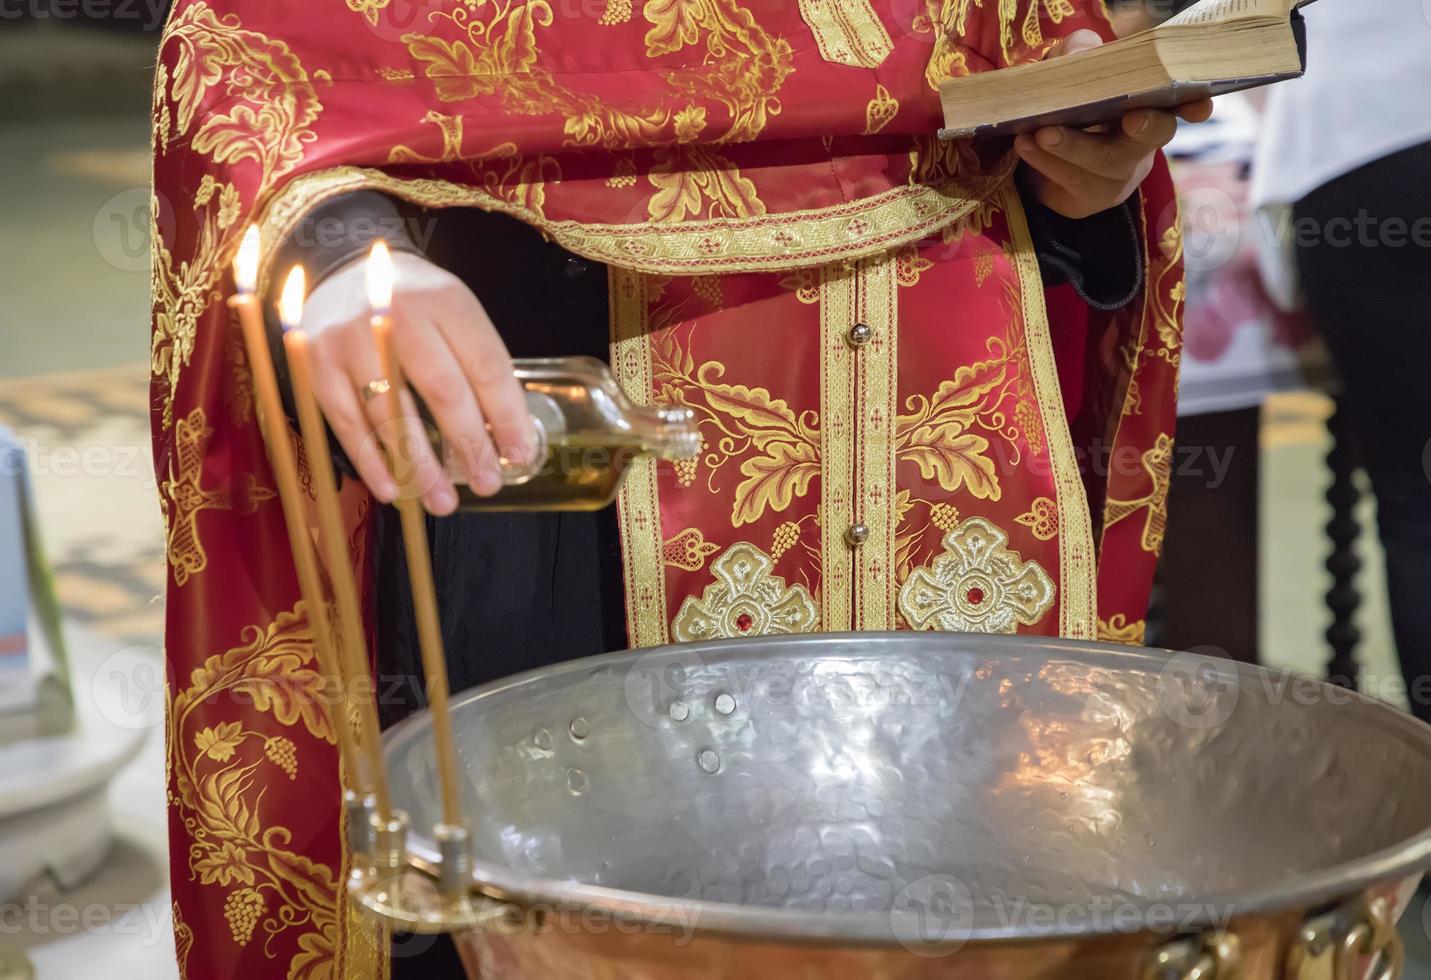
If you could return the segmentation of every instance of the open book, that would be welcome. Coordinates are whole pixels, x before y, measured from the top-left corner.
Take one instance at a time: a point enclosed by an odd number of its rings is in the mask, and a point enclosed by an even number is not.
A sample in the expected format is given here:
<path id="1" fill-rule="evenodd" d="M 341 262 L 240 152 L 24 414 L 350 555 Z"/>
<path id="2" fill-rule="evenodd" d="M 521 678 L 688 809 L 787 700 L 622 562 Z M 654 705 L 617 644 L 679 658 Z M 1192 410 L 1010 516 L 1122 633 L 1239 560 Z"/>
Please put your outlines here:
<path id="1" fill-rule="evenodd" d="M 1297 8 L 1312 0 L 1202 0 L 1160 26 L 1081 53 L 945 81 L 939 86 L 946 126 L 939 135 L 946 139 L 1031 132 L 1046 125 L 1086 126 L 1114 120 L 1133 108 L 1168 108 L 1213 95 L 1262 85 L 1302 75 L 1305 65 L 1305 23 Z"/>

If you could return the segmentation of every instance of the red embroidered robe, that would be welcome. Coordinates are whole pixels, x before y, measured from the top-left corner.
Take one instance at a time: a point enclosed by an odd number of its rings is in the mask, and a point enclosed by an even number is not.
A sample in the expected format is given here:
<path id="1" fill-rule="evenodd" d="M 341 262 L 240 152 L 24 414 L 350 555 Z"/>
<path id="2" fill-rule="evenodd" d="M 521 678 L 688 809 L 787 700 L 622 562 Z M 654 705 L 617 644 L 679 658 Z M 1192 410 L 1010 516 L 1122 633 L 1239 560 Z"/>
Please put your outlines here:
<path id="1" fill-rule="evenodd" d="M 632 644 L 774 632 L 917 628 L 1140 639 L 1167 493 L 1182 301 L 1181 244 L 1166 169 L 1160 166 L 1139 193 L 1148 274 L 1143 294 L 1116 316 L 1046 297 L 1008 157 L 936 141 L 939 79 L 1041 58 L 1058 35 L 1107 24 L 1093 0 L 599 0 L 591 10 L 564 0 L 349 0 L 346 10 L 265 0 L 180 0 L 161 39 L 155 91 L 153 439 L 168 533 L 169 788 L 177 953 L 188 978 L 385 977 L 385 944 L 346 910 L 336 759 L 271 471 L 261 441 L 245 357 L 223 299 L 233 288 L 228 268 L 245 225 L 258 221 L 270 247 L 320 200 L 368 187 L 430 206 L 468 205 L 509 213 L 610 269 L 613 368 L 635 399 L 692 406 L 705 440 L 698 460 L 637 467 L 619 502 Z M 1071 421 L 1060 390 L 1053 340 L 1085 336 L 1081 391 Z M 354 566 L 363 572 L 367 498 L 348 488 Z M 1079 446 L 1132 465 L 1080 468 Z"/>

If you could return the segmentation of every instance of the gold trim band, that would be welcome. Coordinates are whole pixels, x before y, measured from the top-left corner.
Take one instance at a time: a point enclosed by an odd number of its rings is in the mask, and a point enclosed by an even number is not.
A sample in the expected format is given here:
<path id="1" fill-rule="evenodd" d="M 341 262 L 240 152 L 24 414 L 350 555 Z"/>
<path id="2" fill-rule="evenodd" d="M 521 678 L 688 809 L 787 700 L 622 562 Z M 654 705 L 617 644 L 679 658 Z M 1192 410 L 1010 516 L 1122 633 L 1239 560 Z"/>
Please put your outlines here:
<path id="1" fill-rule="evenodd" d="M 871 69 L 879 66 L 894 51 L 891 38 L 869 0 L 799 0 L 799 8 L 802 18 L 814 36 L 822 58 L 828 62 Z"/>
<path id="2" fill-rule="evenodd" d="M 868 528 L 867 538 L 855 553 L 856 630 L 888 630 L 896 628 L 897 607 L 895 573 L 896 524 L 895 507 L 895 450 L 894 429 L 897 413 L 898 347 L 897 286 L 894 255 L 887 253 L 860 261 L 859 267 L 857 320 L 870 328 L 870 339 L 857 349 L 857 407 L 860 450 L 857 474 L 858 519 Z"/>
<path id="3" fill-rule="evenodd" d="M 629 643 L 634 647 L 658 646 L 669 642 L 665 573 L 661 558 L 663 541 L 655 458 L 648 455 L 633 461 L 618 498 L 618 519 L 621 531 Z M 652 401 L 652 365 L 648 317 L 647 278 L 641 273 L 611 267 L 609 272 L 611 347 L 612 370 L 626 395 L 636 404 L 647 405 Z"/>
<path id="4" fill-rule="evenodd" d="M 1078 639 L 1097 639 L 1096 561 L 1089 505 L 1064 408 L 1037 257 L 1020 198 L 1014 189 L 1006 187 L 1001 193 L 1009 227 L 1016 249 L 1015 258 L 1020 276 L 1025 333 L 1033 377 L 1035 393 L 1048 438 L 1048 449 L 1055 486 L 1059 524 L 1060 594 L 1060 636 Z"/>
<path id="5" fill-rule="evenodd" d="M 303 217 L 323 201 L 358 190 L 375 189 L 425 207 L 474 207 L 510 215 L 542 230 L 565 249 L 600 262 L 653 274 L 692 275 L 795 269 L 864 256 L 912 242 L 960 219 L 983 201 L 954 191 L 958 188 L 910 184 L 832 207 L 749 217 L 673 223 L 608 224 L 549 219 L 539 211 L 479 188 L 433 179 L 401 179 L 376 169 L 342 166 L 295 177 L 264 204 L 259 219 L 265 259 L 274 255 L 273 243 L 284 240 Z M 1013 165 L 1012 158 L 984 180 L 991 193 L 1004 185 Z M 265 264 L 260 268 L 259 288 L 266 292 L 272 270 Z"/>
<path id="6" fill-rule="evenodd" d="M 854 619 L 853 563 L 845 533 L 854 521 L 855 457 L 855 355 L 846 342 L 850 329 L 857 321 L 856 272 L 843 263 L 833 263 L 820 268 L 821 495 L 820 506 L 821 557 L 821 606 L 823 630 L 832 631 L 852 630 Z"/>

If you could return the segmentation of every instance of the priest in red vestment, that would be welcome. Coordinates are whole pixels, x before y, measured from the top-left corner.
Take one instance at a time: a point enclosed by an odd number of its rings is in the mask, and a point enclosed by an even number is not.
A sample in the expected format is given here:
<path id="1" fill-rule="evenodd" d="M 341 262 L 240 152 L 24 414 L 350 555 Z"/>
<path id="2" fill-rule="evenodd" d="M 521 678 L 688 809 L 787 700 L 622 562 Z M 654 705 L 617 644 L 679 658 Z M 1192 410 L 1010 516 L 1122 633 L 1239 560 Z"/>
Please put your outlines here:
<path id="1" fill-rule="evenodd" d="M 588 353 L 606 359 L 633 400 L 691 407 L 703 437 L 698 458 L 635 467 L 614 510 L 602 514 L 452 515 L 452 491 L 432 466 L 425 500 L 454 688 L 616 647 L 799 631 L 935 629 L 1140 641 L 1168 491 L 1183 292 L 1180 233 L 1166 168 L 1155 153 L 1174 127 L 1167 113 L 1135 112 L 1103 134 L 1051 129 L 1012 144 L 939 143 L 939 80 L 1048 57 L 1075 31 L 1108 32 L 1098 0 L 597 0 L 592 10 L 548 0 L 361 1 L 301 10 L 278 0 L 180 0 L 161 39 L 155 88 L 153 439 L 167 530 L 168 759 L 174 918 L 179 964 L 186 978 L 384 978 L 420 962 L 434 976 L 444 949 L 425 940 L 396 948 L 347 907 L 338 760 L 281 510 L 257 421 L 249 365 L 223 298 L 234 290 L 229 266 L 247 224 L 263 231 L 265 296 L 293 261 L 306 265 L 317 390 L 345 467 L 344 503 L 386 723 L 421 705 L 411 609 L 388 479 L 363 447 L 386 402 L 362 397 L 378 376 L 355 259 L 379 236 L 399 250 L 395 329 L 404 370 L 455 444 L 474 488 L 495 490 L 492 460 L 531 439 L 507 357 Z"/>

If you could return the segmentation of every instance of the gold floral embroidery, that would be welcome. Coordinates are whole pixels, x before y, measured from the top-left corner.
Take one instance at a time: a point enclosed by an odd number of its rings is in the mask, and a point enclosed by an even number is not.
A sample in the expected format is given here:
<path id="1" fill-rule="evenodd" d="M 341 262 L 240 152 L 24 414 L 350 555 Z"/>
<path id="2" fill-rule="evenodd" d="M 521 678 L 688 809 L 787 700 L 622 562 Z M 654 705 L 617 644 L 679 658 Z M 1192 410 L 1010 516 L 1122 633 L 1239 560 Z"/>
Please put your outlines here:
<path id="1" fill-rule="evenodd" d="M 437 158 L 421 154 L 402 144 L 396 145 L 389 151 L 388 162 L 393 164 L 432 163 L 452 161 L 461 158 L 464 135 L 464 124 L 462 116 L 445 114 L 429 109 L 422 121 L 436 125 L 442 137 L 442 149 Z M 507 144 L 515 155 L 515 145 Z"/>
<path id="2" fill-rule="evenodd" d="M 954 527 L 958 523 L 960 516 L 958 509 L 954 506 L 945 502 L 937 502 L 930 507 L 930 520 L 934 526 L 946 532 Z"/>
<path id="3" fill-rule="evenodd" d="M 377 26 L 380 12 L 390 4 L 391 0 L 346 0 L 348 8 L 354 12 L 360 14 L 371 26 Z"/>
<path id="4" fill-rule="evenodd" d="M 975 259 L 974 266 L 976 285 L 982 286 L 993 271 L 995 264 L 995 253 L 991 250 L 979 252 Z"/>
<path id="5" fill-rule="evenodd" d="M 707 111 L 704 106 L 689 105 L 675 114 L 675 133 L 678 143 L 693 143 L 697 141 L 705 127 Z"/>
<path id="6" fill-rule="evenodd" d="M 189 149 L 225 165 L 251 159 L 261 170 L 257 198 L 300 161 L 321 108 L 313 81 L 327 77 L 317 72 L 312 79 L 286 44 L 242 27 L 236 14 L 221 16 L 201 0 L 183 8 L 166 26 L 160 49 L 177 48 L 173 70 L 156 73 L 155 124 L 160 150 L 187 134 Z M 156 308 L 150 369 L 163 385 L 162 426 L 172 425 L 173 400 L 180 373 L 192 356 L 198 319 L 218 296 L 217 285 L 225 258 L 235 242 L 236 222 L 241 209 L 238 194 L 230 184 L 216 190 L 211 176 L 195 196 L 200 222 L 192 257 L 177 263 L 158 230 L 159 199 L 153 201 L 151 223 L 153 247 L 152 292 Z M 226 97 L 217 104 L 229 110 L 208 112 L 189 135 L 204 97 L 215 87 L 223 87 Z"/>
<path id="7" fill-rule="evenodd" d="M 1153 447 L 1143 453 L 1141 463 L 1151 482 L 1150 491 L 1139 498 L 1128 500 L 1110 498 L 1106 501 L 1104 524 L 1105 529 L 1141 510 L 1147 509 L 1141 543 L 1145 551 L 1158 552 L 1162 546 L 1166 525 L 1166 509 L 1171 480 L 1172 452 L 1172 437 L 1165 433 L 1159 435 Z"/>
<path id="8" fill-rule="evenodd" d="M 801 534 L 801 527 L 800 522 L 784 521 L 776 529 L 773 536 L 771 551 L 771 557 L 777 560 L 799 542 Z"/>
<path id="9" fill-rule="evenodd" d="M 701 598 L 687 597 L 672 623 L 672 635 L 678 642 L 774 634 L 811 632 L 819 622 L 818 608 L 808 591 L 800 585 L 787 586 L 783 579 L 773 575 L 774 560 L 750 543 L 741 542 L 731 546 L 710 566 L 716 581 L 705 590 Z"/>
<path id="10" fill-rule="evenodd" d="M 646 0 L 642 14 L 652 26 L 645 36 L 648 56 L 656 58 L 705 41 L 706 58 L 700 67 L 671 72 L 666 79 L 676 90 L 713 98 L 725 104 L 733 121 L 722 142 L 739 142 L 754 139 L 765 127 L 768 115 L 779 110 L 778 93 L 793 68 L 791 48 L 787 40 L 769 35 L 750 12 L 734 0 Z"/>
<path id="11" fill-rule="evenodd" d="M 693 372 L 690 356 L 681 346 L 674 330 L 652 342 L 655 381 L 663 401 L 679 401 L 698 411 L 701 425 L 715 430 L 710 440 L 720 443 L 720 452 L 705 455 L 713 479 L 724 464 L 734 456 L 746 454 L 738 469 L 745 479 L 737 485 L 732 496 L 732 524 L 736 527 L 759 520 L 769 510 L 782 511 L 789 507 L 794 497 L 804 495 L 813 479 L 820 474 L 818 417 L 812 411 L 798 417 L 785 401 L 774 397 L 767 389 L 721 382 L 726 367 L 718 361 L 707 361 Z M 690 395 L 700 395 L 700 401 L 691 400 Z"/>
<path id="12" fill-rule="evenodd" d="M 260 502 L 274 499 L 275 491 L 257 486 L 253 473 L 245 473 L 238 487 L 238 500 L 229 486 L 206 490 L 202 485 L 204 457 L 208 441 L 214 430 L 207 425 L 204 409 L 198 407 L 177 423 L 174 455 L 170 459 L 168 477 L 161 486 L 166 525 L 166 551 L 176 586 L 181 587 L 207 566 L 207 556 L 198 531 L 198 517 L 204 510 L 237 508 L 240 513 L 251 513 Z M 174 467 L 175 457 L 178 462 L 178 472 Z"/>
<path id="13" fill-rule="evenodd" d="M 678 484 L 683 487 L 689 487 L 693 485 L 698 474 L 702 456 L 706 451 L 709 445 L 702 439 L 699 443 L 697 454 L 691 457 L 683 458 L 672 462 L 672 467 L 675 472 Z"/>
<path id="14" fill-rule="evenodd" d="M 613 189 L 629 188 L 635 185 L 637 181 L 637 173 L 635 164 L 632 158 L 628 156 L 623 156 L 616 159 L 613 165 L 613 171 L 611 176 L 607 178 L 606 185 Z"/>
<path id="15" fill-rule="evenodd" d="M 195 847 L 191 849 L 190 870 L 199 876 L 201 884 L 216 884 L 226 886 L 233 882 L 254 883 L 254 872 L 249 862 L 250 856 L 248 851 L 227 840 L 206 848 Z"/>
<path id="16" fill-rule="evenodd" d="M 598 22 L 604 26 L 611 26 L 628 22 L 632 15 L 632 0 L 607 0 L 606 6 Z"/>
<path id="17" fill-rule="evenodd" d="M 677 223 L 689 219 L 717 219 L 744 218 L 766 214 L 766 208 L 757 195 L 755 185 L 723 156 L 697 147 L 679 147 L 661 151 L 646 178 L 657 190 L 648 203 L 648 211 L 651 221 L 659 223 Z"/>
<path id="18" fill-rule="evenodd" d="M 256 927 L 265 910 L 265 902 L 262 895 L 256 889 L 245 887 L 232 892 L 225 901 L 224 910 L 225 919 L 229 925 L 233 941 L 240 946 L 246 945 L 252 937 Z"/>
<path id="19" fill-rule="evenodd" d="M 1014 411 L 1014 420 L 1017 427 L 1023 432 L 1032 454 L 1036 456 L 1041 455 L 1044 449 L 1043 436 L 1043 428 L 1036 405 L 1031 398 L 1027 400 L 1020 400 Z"/>
<path id="20" fill-rule="evenodd" d="M 865 134 L 870 135 L 877 133 L 892 121 L 898 113 L 900 106 L 898 100 L 894 99 L 883 85 L 876 83 L 876 95 L 868 102 L 866 110 L 866 124 Z"/>
<path id="21" fill-rule="evenodd" d="M 981 235 L 991 227 L 995 216 L 1001 209 L 998 199 L 994 198 L 979 204 L 958 220 L 945 227 L 941 232 L 941 242 L 946 245 L 959 245 L 966 237 Z M 992 250 L 980 252 L 980 258 L 987 255 L 991 262 L 996 253 Z M 977 284 L 982 285 L 984 279 L 979 279 Z"/>
<path id="22" fill-rule="evenodd" d="M 1040 21 L 1040 5 L 1038 0 L 1031 1 L 1023 23 L 1021 32 L 1024 42 L 1031 47 L 1037 47 L 1043 44 L 1043 36 Z"/>
<path id="23" fill-rule="evenodd" d="M 1038 497 L 1034 501 L 1029 511 L 1016 517 L 1017 523 L 1028 527 L 1037 539 L 1043 541 L 1053 540 L 1058 534 L 1058 517 L 1056 505 L 1053 500 L 1047 497 Z"/>
<path id="24" fill-rule="evenodd" d="M 1013 633 L 1018 625 L 1031 626 L 1037 624 L 1054 604 L 1055 584 L 1036 561 L 1024 561 L 1018 553 L 1007 548 L 1008 535 L 986 519 L 974 516 L 961 522 L 943 538 L 944 554 L 934 559 L 930 567 L 916 569 L 905 582 L 899 594 L 899 611 L 913 628 L 985 633 Z"/>
<path id="25" fill-rule="evenodd" d="M 901 287 L 911 288 L 916 286 L 922 273 L 934 266 L 934 262 L 922 256 L 917 246 L 911 245 L 900 249 L 895 253 L 896 263 L 896 280 Z"/>
<path id="26" fill-rule="evenodd" d="M 1042 7 L 1039 0 L 1031 0 L 1021 30 L 1022 40 L 1031 48 L 1039 48 L 1045 43 L 1040 20 L 1041 10 L 1046 11 L 1053 24 L 1060 24 L 1067 17 L 1077 12 L 1069 0 L 1042 0 Z"/>
<path id="27" fill-rule="evenodd" d="M 939 83 L 945 79 L 968 74 L 967 57 L 960 40 L 966 35 L 968 15 L 975 3 L 982 7 L 984 0 L 925 0 L 925 9 L 914 20 L 912 27 L 915 34 L 932 35 L 933 47 L 925 72 L 926 80 L 930 88 L 937 89 Z"/>
<path id="28" fill-rule="evenodd" d="M 538 48 L 535 28 L 551 26 L 554 14 L 546 0 L 511 1 L 484 5 L 491 16 L 473 18 L 473 11 L 460 4 L 449 10 L 434 11 L 431 20 L 446 20 L 462 34 L 455 41 L 413 31 L 400 37 L 414 60 L 424 65 L 424 74 L 432 83 L 439 102 L 456 102 L 499 93 L 510 109 L 532 112 L 546 90 L 554 84 L 549 74 L 537 68 Z"/>
<path id="29" fill-rule="evenodd" d="M 932 396 L 914 395 L 905 400 L 909 411 L 896 419 L 896 451 L 898 459 L 915 463 L 924 479 L 936 482 L 942 489 L 952 492 L 961 489 L 980 499 L 998 500 L 1002 493 L 988 438 L 973 431 L 976 424 L 1009 437 L 1001 427 L 1005 417 L 998 407 L 1008 395 L 1015 373 L 1007 353 L 994 343 L 999 356 L 957 369 L 953 378 L 942 383 Z"/>
<path id="30" fill-rule="evenodd" d="M 230 369 L 229 374 L 230 384 L 226 389 L 226 402 L 230 417 L 237 426 L 246 426 L 252 421 L 256 404 L 251 373 L 241 333 L 236 322 L 236 313 L 231 313 L 229 325 L 230 330 L 225 349 L 226 360 Z"/>
<path id="31" fill-rule="evenodd" d="M 431 20 L 448 22 L 459 35 L 452 39 L 416 32 L 401 36 L 414 60 L 421 62 L 439 100 L 452 103 L 497 94 L 510 112 L 526 115 L 562 114 L 566 119 L 565 136 L 568 145 L 611 149 L 669 142 L 676 115 L 669 98 L 638 114 L 610 105 L 594 95 L 570 91 L 538 62 L 537 28 L 550 27 L 555 16 L 547 0 L 501 1 L 485 6 L 491 13 L 484 18 L 465 6 L 433 12 Z M 645 36 L 647 55 L 655 59 L 703 42 L 708 56 L 694 67 L 670 70 L 663 76 L 672 93 L 703 97 L 723 104 L 729 112 L 730 127 L 717 142 L 752 141 L 765 127 L 769 115 L 779 111 L 778 93 L 793 67 L 789 42 L 766 34 L 751 13 L 734 0 L 646 0 L 642 14 L 652 26 Z"/>
<path id="32" fill-rule="evenodd" d="M 236 722 L 231 723 L 221 723 L 217 728 L 204 728 L 195 735 L 195 748 L 215 761 L 224 762 L 232 758 L 236 747 L 242 740 L 242 726 Z"/>
<path id="33" fill-rule="evenodd" d="M 799 0 L 799 8 L 802 18 L 814 36 L 822 58 L 829 62 L 856 67 L 877 68 L 893 51 L 893 44 L 887 31 L 869 0 Z"/>
<path id="34" fill-rule="evenodd" d="M 1154 313 L 1153 322 L 1165 350 L 1157 352 L 1174 364 L 1182 341 L 1182 305 L 1186 297 L 1186 283 L 1181 279 L 1184 244 L 1181 220 L 1176 214 L 1161 239 L 1158 247 L 1166 262 L 1156 277 L 1155 286 L 1148 292 Z M 1173 277 L 1179 277 L 1170 290 L 1165 287 L 1167 280 Z"/>
<path id="35" fill-rule="evenodd" d="M 180 980 L 188 980 L 187 963 L 193 945 L 194 937 L 193 930 L 183 921 L 181 908 L 178 902 L 174 900 L 171 904 L 172 925 L 175 939 L 177 970 Z"/>
<path id="36" fill-rule="evenodd" d="M 820 289 L 821 273 L 818 268 L 800 268 L 780 278 L 779 283 L 782 288 L 794 291 L 799 301 L 804 304 L 811 305 L 820 302 Z"/>
<path id="37" fill-rule="evenodd" d="M 1132 645 L 1143 645 L 1145 641 L 1146 627 L 1146 619 L 1129 622 L 1123 613 L 1113 614 L 1109 620 L 1100 619 L 1098 623 L 1098 639 L 1102 641 L 1122 643 Z"/>
<path id="38" fill-rule="evenodd" d="M 706 301 L 714 309 L 720 309 L 724 304 L 724 293 L 720 277 L 716 276 L 702 276 L 692 278 L 692 291 Z"/>
<path id="39" fill-rule="evenodd" d="M 330 868 L 291 850 L 292 831 L 264 821 L 264 791 L 255 774 L 262 764 L 296 771 L 296 744 L 270 728 L 302 726 L 316 743 L 332 743 L 323 679 L 314 666 L 314 649 L 304 602 L 266 626 L 246 628 L 239 646 L 209 657 L 186 678 L 187 685 L 171 688 L 167 732 L 168 767 L 173 779 L 173 802 L 189 837 L 188 870 L 199 885 L 233 889 L 223 905 L 234 943 L 246 944 L 259 926 L 269 939 L 289 929 L 303 930 L 297 941 L 299 951 L 288 965 L 288 977 L 310 976 L 304 969 L 333 962 L 338 931 L 337 916 L 343 910 L 341 883 Z M 243 705 L 244 721 L 213 722 L 214 705 Z M 194 934 L 175 920 L 181 961 L 188 955 Z"/>
<path id="40" fill-rule="evenodd" d="M 1044 5 L 1051 20 L 1056 24 L 1061 24 L 1064 19 L 1075 14 L 1076 9 L 1070 0 L 1044 0 Z"/>
<path id="41" fill-rule="evenodd" d="M 264 756 L 286 774 L 291 781 L 296 780 L 298 767 L 295 742 L 285 736 L 273 736 L 266 739 L 264 743 Z"/>
<path id="42" fill-rule="evenodd" d="M 689 527 L 663 543 L 663 560 L 665 564 L 693 572 L 701 569 L 709 556 L 720 550 L 720 545 L 705 540 L 703 532 L 699 528 Z"/>

